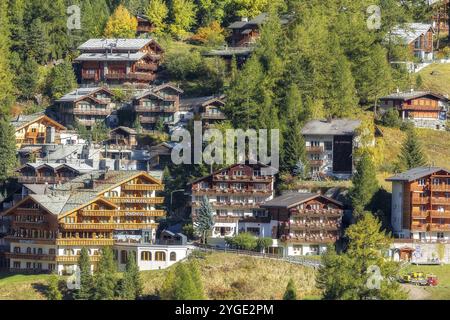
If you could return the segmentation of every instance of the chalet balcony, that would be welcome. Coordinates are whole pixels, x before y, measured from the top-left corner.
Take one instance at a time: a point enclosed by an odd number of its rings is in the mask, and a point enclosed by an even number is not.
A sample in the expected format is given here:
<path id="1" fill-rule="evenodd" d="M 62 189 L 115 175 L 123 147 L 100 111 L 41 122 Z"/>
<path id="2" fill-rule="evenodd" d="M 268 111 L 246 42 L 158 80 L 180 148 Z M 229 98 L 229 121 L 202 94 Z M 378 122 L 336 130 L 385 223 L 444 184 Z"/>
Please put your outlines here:
<path id="1" fill-rule="evenodd" d="M 251 195 L 268 195 L 272 194 L 273 190 L 245 189 L 222 189 L 211 188 L 207 189 L 193 190 L 193 194 L 198 195 Z"/>
<path id="2" fill-rule="evenodd" d="M 92 126 L 96 124 L 98 122 L 94 119 L 90 119 L 90 120 L 85 119 L 81 119 L 77 118 L 77 121 L 81 124 L 85 126 Z"/>
<path id="3" fill-rule="evenodd" d="M 294 216 L 313 216 L 311 217 L 318 216 L 339 217 L 343 216 L 343 210 L 337 209 L 320 209 L 316 210 L 308 209 L 301 209 L 299 210 L 295 209 L 291 209 L 290 213 Z"/>
<path id="4" fill-rule="evenodd" d="M 245 209 L 255 209 L 260 208 L 261 203 L 247 203 L 227 202 L 212 202 L 211 205 L 214 208 L 224 208 Z M 192 202 L 191 205 L 193 207 L 200 207 L 202 203 L 195 201 L 197 202 Z"/>
<path id="5" fill-rule="evenodd" d="M 162 204 L 164 201 L 164 197 L 151 197 L 147 198 L 141 197 L 110 197 L 106 199 L 114 203 L 133 203 L 154 204 Z"/>
<path id="6" fill-rule="evenodd" d="M 174 107 L 170 107 L 152 106 L 138 106 L 135 108 L 136 112 L 151 112 L 170 113 L 174 113 L 178 111 L 178 108 Z"/>
<path id="7" fill-rule="evenodd" d="M 299 223 L 291 223 L 290 225 L 290 229 L 295 230 L 325 230 L 336 231 L 340 229 L 340 225 L 338 224 L 317 224 Z"/>
<path id="8" fill-rule="evenodd" d="M 324 161 L 322 160 L 309 160 L 310 165 L 313 166 L 322 166 L 324 163 Z"/>
<path id="9" fill-rule="evenodd" d="M 18 243 L 24 242 L 32 244 L 55 244 L 55 239 L 34 238 L 26 237 L 22 237 L 10 235 L 7 236 L 3 238 L 9 242 L 13 242 Z"/>
<path id="10" fill-rule="evenodd" d="M 82 79 L 85 80 L 96 80 L 97 78 L 96 74 L 94 73 L 92 73 L 82 72 Z"/>
<path id="11" fill-rule="evenodd" d="M 430 202 L 430 197 L 425 197 L 413 196 L 411 199 L 412 204 L 429 204 Z"/>
<path id="12" fill-rule="evenodd" d="M 297 235 L 293 234 L 295 235 L 288 235 L 282 236 L 281 241 L 291 243 L 333 243 L 337 241 L 339 237 L 335 236 L 322 236 L 322 237 L 318 235 L 307 235 L 305 236 L 301 235 Z"/>
<path id="13" fill-rule="evenodd" d="M 85 217 L 142 217 L 161 217 L 166 215 L 166 212 L 163 210 L 137 210 L 131 209 L 127 210 L 126 209 L 122 210 L 82 210 L 81 215 Z"/>
<path id="14" fill-rule="evenodd" d="M 30 215 L 34 216 L 38 215 L 42 215 L 41 209 L 37 208 L 19 208 L 15 209 L 15 214 L 20 215 Z"/>
<path id="15" fill-rule="evenodd" d="M 9 252 L 5 252 L 6 257 L 10 259 L 22 259 L 31 260 L 50 261 L 55 261 L 56 257 L 55 255 L 45 254 L 35 254 L 21 253 Z"/>
<path id="16" fill-rule="evenodd" d="M 431 200 L 432 204 L 441 205 L 450 205 L 450 198 L 442 197 L 432 197 Z"/>
<path id="17" fill-rule="evenodd" d="M 214 222 L 219 223 L 237 223 L 239 221 L 240 217 L 226 216 L 214 216 Z"/>
<path id="18" fill-rule="evenodd" d="M 102 238 L 104 239 L 98 238 L 100 239 L 80 238 L 58 238 L 60 239 L 56 239 L 56 245 L 66 246 L 110 246 L 114 245 L 114 239 L 108 239 Z"/>
<path id="19" fill-rule="evenodd" d="M 149 123 L 156 123 L 157 121 L 156 117 L 150 117 L 144 116 L 140 116 L 139 119 L 140 123 L 144 124 Z"/>
<path id="20" fill-rule="evenodd" d="M 75 255 L 71 255 L 73 256 L 56 256 L 56 261 L 60 263 L 78 263 L 79 256 Z M 93 255 L 89 256 L 91 262 L 99 262 L 100 260 L 101 255 Z"/>
<path id="21" fill-rule="evenodd" d="M 429 227 L 428 229 L 428 224 L 426 223 L 422 224 L 412 224 L 411 226 L 411 230 L 414 231 L 419 231 L 423 232 L 428 231 Z"/>
<path id="22" fill-rule="evenodd" d="M 429 231 L 441 232 L 442 231 L 450 231 L 450 224 L 430 224 Z"/>
<path id="23" fill-rule="evenodd" d="M 120 187 L 124 190 L 139 191 L 157 191 L 164 190 L 164 186 L 153 184 L 127 184 Z"/>
<path id="24" fill-rule="evenodd" d="M 52 184 L 63 183 L 68 181 L 72 178 L 66 177 L 53 177 L 47 176 L 49 177 L 31 176 L 20 176 L 18 177 L 18 181 L 19 183 L 38 184 L 42 184 L 47 183 Z"/>
<path id="25" fill-rule="evenodd" d="M 100 115 L 106 116 L 110 115 L 113 110 L 109 108 L 96 108 L 86 109 L 74 108 L 73 110 L 73 114 L 76 115 Z"/>
<path id="26" fill-rule="evenodd" d="M 324 147 L 322 146 L 308 146 L 306 147 L 306 151 L 307 153 L 316 154 L 323 153 L 324 151 Z"/>
<path id="27" fill-rule="evenodd" d="M 205 112 L 207 113 L 202 113 L 200 114 L 201 118 L 207 120 L 207 119 L 216 120 L 226 120 L 227 118 L 224 114 L 220 113 L 211 113 Z"/>
<path id="28" fill-rule="evenodd" d="M 429 212 L 427 211 L 412 211 L 411 215 L 413 219 L 427 219 L 429 216 Z"/>
<path id="29" fill-rule="evenodd" d="M 156 76 L 155 75 L 150 73 L 132 72 L 132 73 L 125 74 L 127 73 L 122 73 L 106 74 L 105 77 L 108 80 L 122 80 L 141 81 L 151 81 L 155 80 Z"/>
<path id="30" fill-rule="evenodd" d="M 435 185 L 436 184 L 431 184 L 431 191 L 446 192 L 450 192 L 450 185 L 445 184 L 441 184 Z"/>
<path id="31" fill-rule="evenodd" d="M 28 228 L 37 229 L 46 229 L 49 227 L 48 222 L 44 221 L 35 222 L 27 221 L 17 221 L 13 220 L 12 223 L 12 227 L 15 228 L 25 228 L 30 229 Z"/>
<path id="32" fill-rule="evenodd" d="M 143 63 L 138 63 L 135 65 L 136 69 L 141 70 L 145 70 L 154 72 L 158 70 L 158 66 L 157 64 Z"/>
<path id="33" fill-rule="evenodd" d="M 443 211 L 445 212 L 435 210 L 431 210 L 430 213 L 430 217 L 433 219 L 450 219 L 450 212 L 448 211 Z"/>
<path id="34" fill-rule="evenodd" d="M 138 230 L 143 229 L 152 229 L 157 227 L 157 223 L 62 223 L 60 225 L 63 230 L 130 230 L 134 229 Z"/>
<path id="35" fill-rule="evenodd" d="M 261 176 L 245 176 L 247 175 L 242 176 L 238 176 L 220 175 L 214 175 L 213 177 L 213 181 L 234 182 L 238 182 L 236 181 L 243 182 L 265 182 L 269 183 L 272 182 L 272 176 L 263 175 Z"/>

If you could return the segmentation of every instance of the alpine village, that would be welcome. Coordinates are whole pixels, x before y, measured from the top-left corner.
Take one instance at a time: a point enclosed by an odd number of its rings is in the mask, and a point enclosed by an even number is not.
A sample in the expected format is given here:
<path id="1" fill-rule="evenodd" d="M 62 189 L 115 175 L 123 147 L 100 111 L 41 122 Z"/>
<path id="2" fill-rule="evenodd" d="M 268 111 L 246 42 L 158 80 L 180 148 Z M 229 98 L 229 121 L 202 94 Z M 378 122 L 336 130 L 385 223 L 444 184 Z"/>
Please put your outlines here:
<path id="1" fill-rule="evenodd" d="M 450 45 L 448 0 L 272 0 L 1 0 L 0 5 L 0 300 L 124 300 L 147 299 L 178 300 L 404 300 L 450 299 Z M 241 142 L 245 144 L 242 157 L 227 153 Z M 369 286 L 376 273 L 378 286 Z M 259 147 L 258 158 L 249 150 Z"/>

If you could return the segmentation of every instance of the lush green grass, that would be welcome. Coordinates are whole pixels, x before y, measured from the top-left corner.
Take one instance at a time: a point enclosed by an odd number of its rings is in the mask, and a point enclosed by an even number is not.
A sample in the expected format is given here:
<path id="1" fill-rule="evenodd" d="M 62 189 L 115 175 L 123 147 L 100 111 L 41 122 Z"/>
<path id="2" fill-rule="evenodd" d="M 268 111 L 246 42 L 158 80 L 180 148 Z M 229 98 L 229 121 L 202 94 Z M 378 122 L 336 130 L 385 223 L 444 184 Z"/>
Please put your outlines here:
<path id="1" fill-rule="evenodd" d="M 315 288 L 315 272 L 313 269 L 280 261 L 241 256 L 228 253 L 214 253 L 205 255 L 204 259 L 197 259 L 202 277 L 206 295 L 210 299 L 243 299 L 247 300 L 260 299 L 266 300 L 271 299 L 281 299 L 284 293 L 287 284 L 290 278 L 294 279 L 297 289 L 297 294 L 300 299 L 316 299 L 320 297 L 320 291 Z M 142 273 L 145 280 L 145 293 L 151 296 L 157 296 L 165 277 L 167 270 L 161 271 L 150 271 Z"/>
<path id="2" fill-rule="evenodd" d="M 402 274 L 414 271 L 419 272 L 423 272 L 426 274 L 435 274 L 438 278 L 438 286 L 434 287 L 422 287 L 430 294 L 429 299 L 438 300 L 450 300 L 450 265 L 432 266 L 418 266 L 412 265 L 402 270 Z"/>
<path id="3" fill-rule="evenodd" d="M 45 299 L 44 292 L 46 286 L 46 282 L 49 276 L 47 275 L 30 275 L 18 274 L 0 273 L 0 300 L 36 300 Z"/>
<path id="4" fill-rule="evenodd" d="M 450 85 L 449 87 L 450 79 L 450 64 L 432 64 L 419 72 L 422 78 L 423 82 L 421 89 L 428 90 L 438 93 L 443 94 L 450 94 Z"/>

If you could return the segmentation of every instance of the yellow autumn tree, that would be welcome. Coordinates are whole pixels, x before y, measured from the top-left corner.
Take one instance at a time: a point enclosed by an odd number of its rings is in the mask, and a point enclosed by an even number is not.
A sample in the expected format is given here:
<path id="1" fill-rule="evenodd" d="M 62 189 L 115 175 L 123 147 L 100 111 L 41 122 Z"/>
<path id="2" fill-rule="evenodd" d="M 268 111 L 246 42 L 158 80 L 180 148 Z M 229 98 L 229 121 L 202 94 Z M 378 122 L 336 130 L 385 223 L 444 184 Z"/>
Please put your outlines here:
<path id="1" fill-rule="evenodd" d="M 106 26 L 104 33 L 105 37 L 112 38 L 135 38 L 138 23 L 137 18 L 130 14 L 130 13 L 123 5 L 119 5 L 109 19 Z"/>
<path id="2" fill-rule="evenodd" d="M 195 35 L 191 39 L 195 41 L 201 42 L 201 43 L 213 46 L 223 44 L 225 40 L 225 36 L 224 35 L 225 31 L 220 25 L 218 21 L 214 21 L 209 25 L 204 27 L 200 27 Z"/>

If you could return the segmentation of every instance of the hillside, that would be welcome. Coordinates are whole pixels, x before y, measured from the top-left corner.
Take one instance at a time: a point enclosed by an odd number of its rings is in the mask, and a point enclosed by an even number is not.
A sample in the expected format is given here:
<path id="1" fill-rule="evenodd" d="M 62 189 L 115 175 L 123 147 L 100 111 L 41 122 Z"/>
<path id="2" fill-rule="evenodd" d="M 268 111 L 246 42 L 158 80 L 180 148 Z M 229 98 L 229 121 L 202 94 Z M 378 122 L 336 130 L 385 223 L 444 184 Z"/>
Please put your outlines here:
<path id="1" fill-rule="evenodd" d="M 446 94 L 450 95 L 450 88 L 449 84 L 450 74 L 450 64 L 434 64 L 425 68 L 418 73 L 421 75 L 423 82 L 421 89 L 428 90 L 438 93 L 442 94 Z"/>
<path id="2" fill-rule="evenodd" d="M 297 294 L 300 299 L 317 299 L 321 293 L 315 288 L 315 271 L 310 268 L 279 261 L 255 258 L 222 253 L 207 254 L 203 259 L 198 259 L 206 295 L 210 299 L 243 299 L 247 300 L 258 299 L 281 299 L 290 278 L 294 280 L 297 285 Z M 16 299 L 27 300 L 38 300 L 45 299 L 45 293 L 47 275 L 18 275 L 0 274 L 0 300 L 12 300 Z M 142 277 L 144 284 L 144 295 L 151 299 L 158 298 L 158 291 L 163 283 L 168 270 L 142 271 Z"/>

